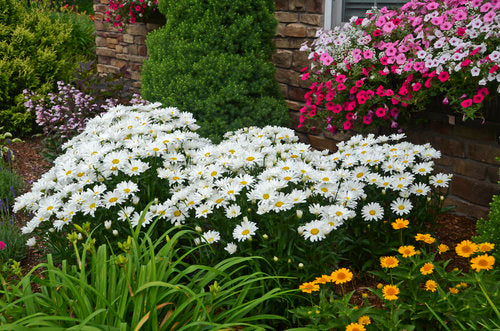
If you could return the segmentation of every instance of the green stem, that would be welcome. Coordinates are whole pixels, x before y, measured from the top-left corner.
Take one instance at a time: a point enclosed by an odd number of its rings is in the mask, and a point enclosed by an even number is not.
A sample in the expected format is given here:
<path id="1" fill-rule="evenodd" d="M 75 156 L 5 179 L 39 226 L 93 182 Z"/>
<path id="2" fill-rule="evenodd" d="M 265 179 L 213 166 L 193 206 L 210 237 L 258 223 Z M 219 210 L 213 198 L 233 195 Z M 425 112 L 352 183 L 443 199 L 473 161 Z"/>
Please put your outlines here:
<path id="1" fill-rule="evenodd" d="M 497 317 L 500 321 L 500 313 L 499 311 L 485 290 L 481 283 L 481 281 L 477 274 L 475 274 L 475 278 L 483 294 L 492 308 L 495 312 L 497 316 Z"/>

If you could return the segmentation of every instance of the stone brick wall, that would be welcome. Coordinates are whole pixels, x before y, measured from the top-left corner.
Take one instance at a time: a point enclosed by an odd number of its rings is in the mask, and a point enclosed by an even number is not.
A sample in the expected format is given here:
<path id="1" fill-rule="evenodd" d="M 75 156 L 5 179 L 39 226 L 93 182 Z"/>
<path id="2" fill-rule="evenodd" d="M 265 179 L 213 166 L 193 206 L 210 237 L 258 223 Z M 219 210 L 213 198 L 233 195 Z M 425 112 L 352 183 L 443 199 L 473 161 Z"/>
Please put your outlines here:
<path id="1" fill-rule="evenodd" d="M 324 0 L 276 0 L 276 11 L 275 16 L 279 22 L 275 39 L 277 50 L 273 57 L 273 61 L 276 66 L 276 77 L 283 95 L 289 107 L 293 127 L 297 127 L 299 114 L 298 111 L 304 104 L 304 96 L 310 83 L 306 83 L 300 79 L 300 70 L 308 64 L 307 54 L 298 50 L 304 42 L 310 43 L 315 39 L 316 31 L 320 29 L 323 25 Z M 298 132 L 302 140 L 309 141 L 307 134 L 303 132 Z M 312 138 L 314 142 L 316 136 Z"/>
<path id="2" fill-rule="evenodd" d="M 99 73 L 113 73 L 118 72 L 124 65 L 127 70 L 132 87 L 139 91 L 140 87 L 140 69 L 144 61 L 147 57 L 147 50 L 145 41 L 147 33 L 159 27 L 157 24 L 145 23 L 136 23 L 127 27 L 124 31 L 120 31 L 109 23 L 104 22 L 105 14 L 109 0 L 94 0 L 96 39 L 97 69 Z"/>

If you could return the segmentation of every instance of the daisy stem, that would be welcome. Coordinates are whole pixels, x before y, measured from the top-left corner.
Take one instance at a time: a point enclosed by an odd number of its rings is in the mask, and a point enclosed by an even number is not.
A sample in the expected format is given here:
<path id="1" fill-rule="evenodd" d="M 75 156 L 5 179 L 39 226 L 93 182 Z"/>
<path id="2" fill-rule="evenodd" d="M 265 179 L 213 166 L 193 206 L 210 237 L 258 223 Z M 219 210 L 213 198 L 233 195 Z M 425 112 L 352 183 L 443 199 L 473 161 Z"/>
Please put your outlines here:
<path id="1" fill-rule="evenodd" d="M 495 305 L 491 300 L 491 299 L 484 288 L 481 283 L 481 281 L 477 273 L 475 274 L 475 278 L 483 294 L 490 305 L 495 312 L 499 320 L 500 318 L 500 313 L 496 306 Z"/>
<path id="2" fill-rule="evenodd" d="M 402 235 L 403 231 L 401 228 L 399 234 L 400 234 L 399 238 L 400 236 L 400 245 L 403 245 L 403 236 Z"/>

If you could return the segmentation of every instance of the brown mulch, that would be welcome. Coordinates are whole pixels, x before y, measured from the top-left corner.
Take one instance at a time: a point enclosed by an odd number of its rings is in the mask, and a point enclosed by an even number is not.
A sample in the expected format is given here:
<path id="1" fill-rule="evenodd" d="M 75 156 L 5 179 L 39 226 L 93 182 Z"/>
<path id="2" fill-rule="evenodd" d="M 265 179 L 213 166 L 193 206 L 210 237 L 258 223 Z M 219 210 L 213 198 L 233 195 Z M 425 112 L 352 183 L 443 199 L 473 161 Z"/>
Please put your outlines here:
<path id="1" fill-rule="evenodd" d="M 13 150 L 15 157 L 13 164 L 14 171 L 25 180 L 25 192 L 30 191 L 33 183 L 37 181 L 44 173 L 50 169 L 51 164 L 44 159 L 40 154 L 42 148 L 41 137 L 25 138 L 22 142 L 14 143 L 9 147 Z M 36 248 L 29 247 L 27 253 L 26 257 L 22 262 L 22 268 L 24 274 L 43 261 L 45 253 Z M 26 214 L 19 213 L 15 215 L 17 223 L 21 226 L 31 219 Z"/>

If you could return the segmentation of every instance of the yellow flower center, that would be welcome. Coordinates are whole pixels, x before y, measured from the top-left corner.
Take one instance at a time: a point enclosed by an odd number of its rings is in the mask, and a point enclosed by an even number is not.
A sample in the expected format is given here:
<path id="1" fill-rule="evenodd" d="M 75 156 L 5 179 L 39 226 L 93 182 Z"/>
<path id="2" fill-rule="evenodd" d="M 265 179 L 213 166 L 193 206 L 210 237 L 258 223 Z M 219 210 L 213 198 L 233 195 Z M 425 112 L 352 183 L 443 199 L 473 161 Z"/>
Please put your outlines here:
<path id="1" fill-rule="evenodd" d="M 319 229 L 315 228 L 314 228 L 310 230 L 310 233 L 313 235 L 317 235 L 319 233 Z"/>
<path id="2" fill-rule="evenodd" d="M 119 199 L 117 197 L 113 197 L 109 199 L 109 202 L 112 203 L 117 201 Z"/>
<path id="3" fill-rule="evenodd" d="M 182 213 L 178 210 L 177 210 L 173 213 L 175 217 L 179 217 L 181 214 Z"/>
<path id="4" fill-rule="evenodd" d="M 119 159 L 113 159 L 112 162 L 114 164 L 118 164 L 120 162 Z"/>
<path id="5" fill-rule="evenodd" d="M 247 235 L 251 232 L 247 229 L 246 229 L 242 231 L 242 235 L 246 236 Z"/>

